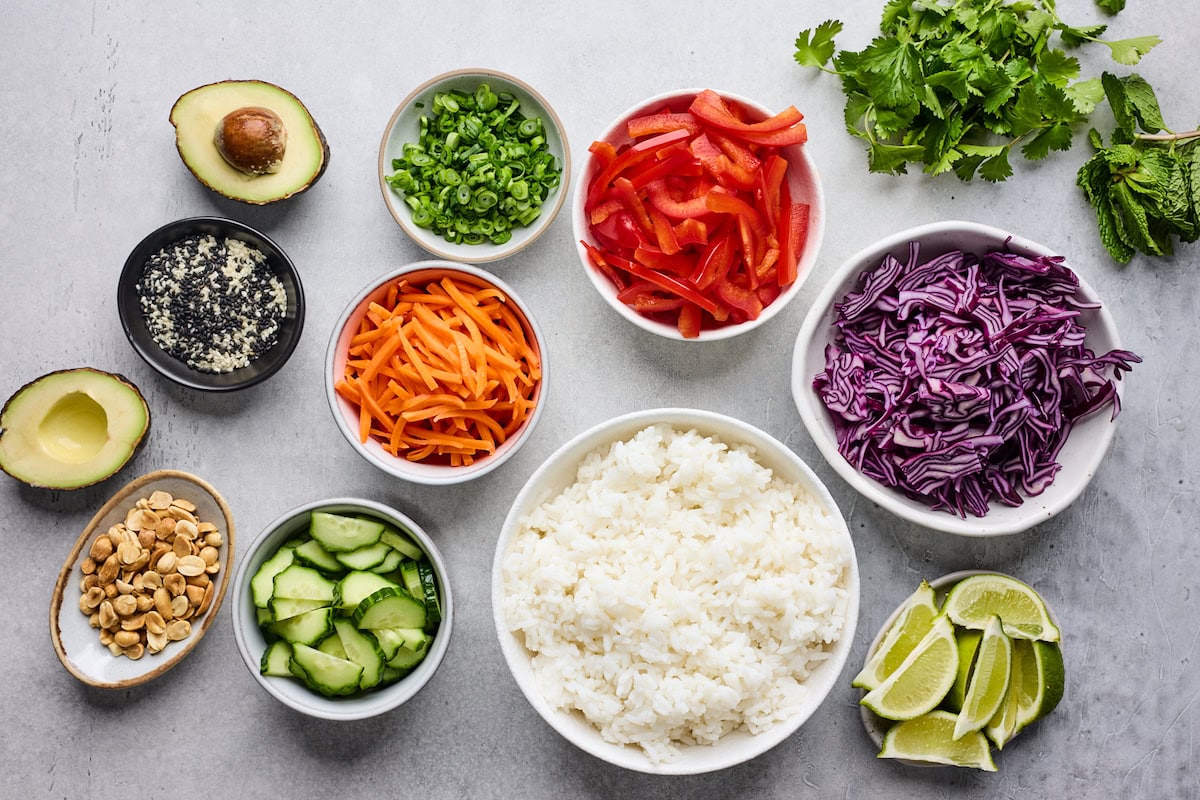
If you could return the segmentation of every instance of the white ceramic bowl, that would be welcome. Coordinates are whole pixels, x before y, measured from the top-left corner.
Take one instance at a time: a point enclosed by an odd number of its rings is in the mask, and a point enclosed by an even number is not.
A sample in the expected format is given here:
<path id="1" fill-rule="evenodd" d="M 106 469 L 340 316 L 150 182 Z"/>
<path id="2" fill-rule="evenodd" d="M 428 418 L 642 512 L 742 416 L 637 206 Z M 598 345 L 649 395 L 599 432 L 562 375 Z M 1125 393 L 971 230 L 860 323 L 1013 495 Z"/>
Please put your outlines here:
<path id="1" fill-rule="evenodd" d="M 354 449 L 367 461 L 392 476 L 420 484 L 443 485 L 458 483 L 479 477 L 497 468 L 514 455 L 527 439 L 540 418 L 544 404 L 548 376 L 545 340 L 538 324 L 527 306 L 508 285 L 492 274 L 478 267 L 441 261 L 423 261 L 404 266 L 372 281 L 351 300 L 336 322 L 327 350 L 324 380 L 327 398 L 337 426 Z M 394 456 L 373 436 L 363 443 L 358 436 L 358 408 L 336 392 L 335 383 L 344 373 L 350 341 L 366 313 L 370 303 L 379 301 L 397 279 L 404 277 L 414 282 L 436 280 L 447 274 L 474 285 L 495 287 L 508 298 L 509 306 L 525 326 L 527 339 L 537 348 L 541 362 L 541 378 L 535 393 L 536 406 L 520 427 L 493 452 L 477 459 L 470 465 L 458 466 L 410 460 Z"/>
<path id="2" fill-rule="evenodd" d="M 794 299 L 813 268 L 823 240 L 825 214 L 823 190 L 816 167 L 805 144 L 782 148 L 782 153 L 788 162 L 787 180 L 792 199 L 810 204 L 810 215 L 806 241 L 797 266 L 797 279 L 754 320 L 703 330 L 694 340 L 683 337 L 675 324 L 648 317 L 636 311 L 619 299 L 616 287 L 594 267 L 580 240 L 596 245 L 585 209 L 589 184 L 601 168 L 593 156 L 584 162 L 572 199 L 572 224 L 577 253 L 585 272 L 598 293 L 622 317 L 643 329 L 669 339 L 685 341 L 710 341 L 730 338 L 757 328 L 776 316 Z M 701 89 L 694 88 L 667 92 L 648 98 L 619 115 L 596 139 L 620 147 L 632 141 L 625 130 L 629 119 L 668 107 L 674 111 L 685 111 Z M 767 119 L 773 112 L 756 102 L 729 92 L 718 92 L 722 97 L 741 104 L 753 119 Z"/>
<path id="3" fill-rule="evenodd" d="M 596 425 L 563 445 L 534 473 L 517 496 L 503 524 L 496 549 L 492 579 L 493 616 L 505 660 L 523 694 L 546 722 L 573 745 L 600 759 L 631 770 L 655 774 L 694 774 L 714 771 L 741 763 L 764 753 L 791 735 L 816 711 L 836 683 L 853 645 L 859 602 L 859 574 L 851 538 L 833 498 L 812 471 L 790 449 L 766 433 L 738 419 L 702 410 L 667 408 L 630 413 Z M 645 428 L 656 423 L 667 423 L 680 430 L 693 429 L 731 445 L 745 444 L 756 449 L 758 461 L 779 476 L 808 490 L 828 511 L 833 522 L 843 531 L 849 557 L 848 596 L 844 628 L 826 661 L 814 673 L 808 683 L 809 695 L 794 715 L 757 736 L 740 730 L 727 734 L 715 745 L 682 746 L 674 759 L 655 764 L 638 746 L 611 744 L 578 712 L 570 713 L 553 707 L 540 693 L 531 664 L 532 653 L 526 648 L 523 638 L 509 630 L 504 614 L 503 558 L 526 516 L 535 508 L 575 482 L 577 468 L 587 454 L 628 438 Z"/>
<path id="4" fill-rule="evenodd" d="M 956 584 L 970 576 L 982 574 L 1012 576 L 992 570 L 965 570 L 954 572 L 929 581 L 930 586 L 935 590 L 936 601 L 940 606 L 948 593 Z M 881 748 L 888 729 L 896 722 L 879 717 L 869 709 L 860 705 L 860 716 L 865 730 L 876 746 Z M 885 636 L 912 595 L 910 593 L 892 612 L 880 627 L 868 650 L 863 663 L 869 662 L 883 642 Z M 901 759 L 903 763 L 913 766 L 926 767 L 939 767 L 944 765 L 929 762 Z M 1061 628 L 1059 621 L 1052 608 L 1046 605 L 1051 621 Z M 860 697 L 866 695 L 866 691 L 860 691 Z"/>
<path id="5" fill-rule="evenodd" d="M 354 498 L 334 498 L 304 504 L 285 513 L 266 526 L 249 546 L 235 573 L 233 589 L 233 628 L 237 646 L 247 668 L 261 687 L 286 706 L 309 716 L 338 721 L 365 719 L 390 711 L 410 699 L 427 684 L 439 667 L 447 651 L 453 625 L 453 597 L 445 563 L 439 550 L 424 530 L 405 514 L 379 502 Z M 426 553 L 438 581 L 442 619 L 425 658 L 406 676 L 387 686 L 344 697 L 325 697 L 307 688 L 301 681 L 284 677 L 264 677 L 259 670 L 267 643 L 259 626 L 249 584 L 256 571 L 286 541 L 306 531 L 313 511 L 370 515 L 406 531 Z"/>
<path id="6" fill-rule="evenodd" d="M 411 92 L 399 105 L 387 123 L 380 146 L 378 162 L 379 181 L 385 204 L 395 220 L 415 243 L 439 258 L 470 263 L 487 263 L 512 256 L 538 239 L 552 223 L 563 205 L 568 189 L 571 170 L 570 151 L 564 126 L 549 102 L 530 85 L 511 75 L 490 69 L 470 68 L 444 73 L 427 80 Z M 472 245 L 449 242 L 434 232 L 413 224 L 411 209 L 405 204 L 403 195 L 388 184 L 387 177 L 393 173 L 392 161 L 401 155 L 404 144 L 417 142 L 419 137 L 419 118 L 430 113 L 434 93 L 455 90 L 471 93 L 485 81 L 495 93 L 508 92 L 520 102 L 520 112 L 527 118 L 540 117 L 543 122 L 548 149 L 557 158 L 562 171 L 560 184 L 546 199 L 539 217 L 529 226 L 512 229 L 512 239 L 503 244 L 484 243 Z"/>
<path id="7" fill-rule="evenodd" d="M 960 518 L 949 512 L 935 510 L 858 472 L 838 451 L 836 436 L 829 414 L 813 387 L 813 378 L 825 369 L 825 348 L 834 336 L 835 305 L 855 286 L 860 272 L 876 267 L 887 253 L 906 262 L 911 241 L 921 242 L 919 258 L 923 261 L 956 249 L 979 254 L 999 248 L 1031 256 L 1053 256 L 1060 255 L 1045 246 L 1000 229 L 972 222 L 946 221 L 910 228 L 887 237 L 850 256 L 829 280 L 809 310 L 796 340 L 792 365 L 792 391 L 801 419 L 826 460 L 860 494 L 900 517 L 927 528 L 960 535 L 982 537 L 1021 532 L 1053 517 L 1077 498 L 1094 475 L 1115 433 L 1109 414 L 1102 411 L 1077 422 L 1057 459 L 1063 465 L 1053 482 L 1038 496 L 1024 498 L 1023 505 L 1012 507 L 993 502 L 986 516 Z M 1121 348 L 1115 325 L 1106 307 L 1082 312 L 1079 323 L 1087 328 L 1086 345 L 1098 354 Z M 1075 268 L 1080 281 L 1078 296 L 1090 302 L 1100 299 Z"/>
<path id="8" fill-rule="evenodd" d="M 224 499 L 214 487 L 196 476 L 176 470 L 159 470 L 136 478 L 117 491 L 92 518 L 74 546 L 59 574 L 50 605 L 50 629 L 53 646 L 62 664 L 74 677 L 89 685 L 102 688 L 125 689 L 158 677 L 176 665 L 196 647 L 216 617 L 229 584 L 235 550 L 235 532 L 232 514 Z M 147 653 L 137 660 L 114 656 L 99 642 L 98 631 L 90 627 L 88 619 L 79 609 L 81 567 L 94 541 L 114 525 L 125 521 L 128 512 L 140 498 L 148 498 L 156 491 L 166 491 L 175 498 L 187 500 L 196 505 L 195 518 L 216 524 L 224 540 L 218 552 L 222 569 L 210 578 L 215 589 L 211 603 L 203 615 L 191 619 L 192 634 L 183 641 L 172 642 L 157 654 Z"/>

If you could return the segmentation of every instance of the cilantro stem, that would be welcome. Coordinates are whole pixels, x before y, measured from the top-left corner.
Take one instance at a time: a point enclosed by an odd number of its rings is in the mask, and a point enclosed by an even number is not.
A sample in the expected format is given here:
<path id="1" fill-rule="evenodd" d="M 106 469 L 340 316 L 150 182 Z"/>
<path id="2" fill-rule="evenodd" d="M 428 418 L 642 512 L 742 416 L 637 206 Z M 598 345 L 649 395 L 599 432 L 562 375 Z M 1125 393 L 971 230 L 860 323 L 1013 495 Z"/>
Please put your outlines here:
<path id="1" fill-rule="evenodd" d="M 1200 129 L 1179 133 L 1167 133 L 1149 134 L 1139 133 L 1135 134 L 1135 138 L 1142 141 L 1161 142 L 1171 142 L 1196 138 L 1200 137 Z"/>

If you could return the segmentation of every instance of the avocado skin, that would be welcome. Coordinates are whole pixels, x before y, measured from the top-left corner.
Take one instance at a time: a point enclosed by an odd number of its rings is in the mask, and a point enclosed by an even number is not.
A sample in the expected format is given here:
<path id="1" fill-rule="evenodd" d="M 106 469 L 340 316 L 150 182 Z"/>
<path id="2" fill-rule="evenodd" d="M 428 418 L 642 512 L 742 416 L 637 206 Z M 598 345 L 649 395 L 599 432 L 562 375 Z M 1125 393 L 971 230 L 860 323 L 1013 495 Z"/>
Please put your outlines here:
<path id="1" fill-rule="evenodd" d="M 268 88 L 287 97 L 305 112 L 310 130 L 300 131 L 288 130 L 288 137 L 312 134 L 322 153 L 320 167 L 307 181 L 279 195 L 262 199 L 249 199 L 230 192 L 209 176 L 203 175 L 185 155 L 177 133 L 176 146 L 182 161 L 189 171 L 202 185 L 226 198 L 251 205 L 263 206 L 278 203 L 305 192 L 317 183 L 327 170 L 331 153 L 327 139 L 314 118 L 302 101 L 292 93 L 273 83 L 259 80 L 236 80 L 230 79 L 202 85 L 186 92 L 177 99 L 170 112 L 169 119 L 178 132 L 180 125 L 188 125 L 188 120 L 175 119 L 182 101 L 190 95 L 214 87 L 225 87 L 236 88 L 240 85 L 251 85 Z M 249 100 L 242 105 L 261 105 L 261 101 Z M 201 130 L 200 134 L 211 138 L 211 132 Z M 218 152 L 214 142 L 213 151 Z"/>
<path id="2" fill-rule="evenodd" d="M 137 438 L 130 446 L 130 455 L 112 470 L 106 473 L 96 475 L 88 482 L 70 486 L 57 486 L 47 483 L 28 480 L 11 473 L 1 458 L 0 470 L 21 483 L 36 489 L 67 491 L 73 491 L 93 486 L 106 480 L 114 475 L 135 458 L 145 446 L 152 424 L 152 416 L 149 405 L 137 385 L 122 374 L 109 372 L 90 367 L 78 367 L 52 371 L 27 382 L 12 394 L 0 409 L 0 420 L 2 420 L 12 403 L 26 391 L 37 384 L 53 376 L 70 373 L 91 373 L 106 379 L 117 381 L 131 390 L 140 402 L 145 414 L 145 425 Z M 0 437 L 4 436 L 6 430 L 0 426 Z"/>

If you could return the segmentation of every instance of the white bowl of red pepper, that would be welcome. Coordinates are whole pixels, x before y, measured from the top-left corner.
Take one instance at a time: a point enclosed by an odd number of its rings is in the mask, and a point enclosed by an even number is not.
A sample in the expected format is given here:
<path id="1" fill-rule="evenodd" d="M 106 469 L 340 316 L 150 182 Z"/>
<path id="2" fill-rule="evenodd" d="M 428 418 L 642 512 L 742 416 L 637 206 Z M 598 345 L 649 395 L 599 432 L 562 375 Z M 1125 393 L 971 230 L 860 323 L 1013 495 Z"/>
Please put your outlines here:
<path id="1" fill-rule="evenodd" d="M 825 203 L 817 170 L 804 144 L 807 139 L 801 113 L 793 106 L 774 114 L 756 102 L 729 93 L 690 89 L 656 95 L 626 111 L 592 144 L 573 198 L 573 226 L 581 263 L 597 291 L 622 316 L 645 330 L 670 339 L 701 341 L 728 338 L 756 328 L 778 314 L 792 300 L 811 271 L 822 241 Z"/>
<path id="2" fill-rule="evenodd" d="M 132 347 L 151 367 L 172 381 L 194 389 L 217 392 L 237 390 L 258 384 L 277 372 L 291 356 L 301 336 L 305 313 L 303 287 L 294 265 L 282 248 L 260 231 L 234 220 L 217 217 L 192 217 L 168 223 L 148 235 L 130 252 L 118 283 L 118 308 L 122 326 Z"/>
<path id="3" fill-rule="evenodd" d="M 970 222 L 946 220 L 901 231 L 862 249 L 839 268 L 812 305 L 798 335 L 793 356 L 792 390 L 802 421 L 829 464 L 861 495 L 900 517 L 924 527 L 958 535 L 984 537 L 1022 532 L 1062 512 L 1081 494 L 1098 469 L 1114 435 L 1114 420 L 1120 407 L 1119 377 L 1141 359 L 1121 347 L 1114 320 L 1093 288 L 1053 249 L 1001 229 Z"/>

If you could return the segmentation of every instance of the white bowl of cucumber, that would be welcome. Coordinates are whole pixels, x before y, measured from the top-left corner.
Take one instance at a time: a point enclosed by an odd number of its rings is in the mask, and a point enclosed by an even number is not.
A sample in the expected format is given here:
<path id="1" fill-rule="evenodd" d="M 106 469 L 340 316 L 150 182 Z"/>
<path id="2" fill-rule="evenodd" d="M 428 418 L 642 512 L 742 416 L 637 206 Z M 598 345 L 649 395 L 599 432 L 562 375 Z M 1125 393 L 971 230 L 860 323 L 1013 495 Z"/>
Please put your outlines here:
<path id="1" fill-rule="evenodd" d="M 431 539 L 411 518 L 386 505 L 365 499 L 339 498 L 308 503 L 279 516 L 260 533 L 237 568 L 233 588 L 235 641 L 247 667 L 262 687 L 284 704 L 307 715 L 333 720 L 357 720 L 382 714 L 409 700 L 431 679 L 447 652 L 452 625 L 453 603 L 444 560 Z"/>

